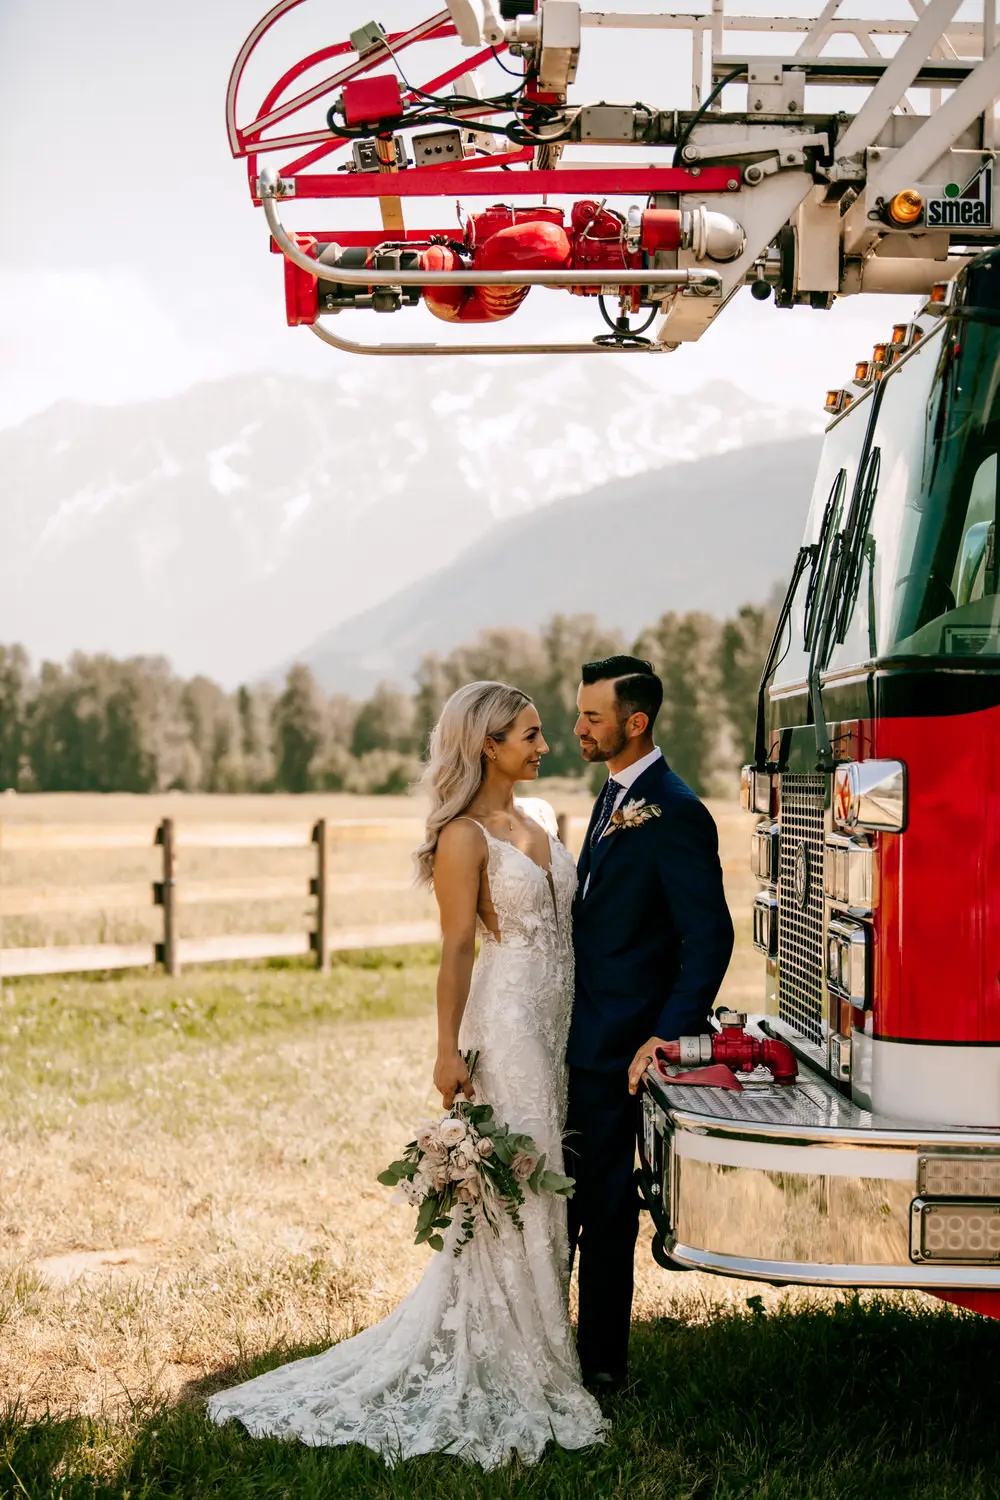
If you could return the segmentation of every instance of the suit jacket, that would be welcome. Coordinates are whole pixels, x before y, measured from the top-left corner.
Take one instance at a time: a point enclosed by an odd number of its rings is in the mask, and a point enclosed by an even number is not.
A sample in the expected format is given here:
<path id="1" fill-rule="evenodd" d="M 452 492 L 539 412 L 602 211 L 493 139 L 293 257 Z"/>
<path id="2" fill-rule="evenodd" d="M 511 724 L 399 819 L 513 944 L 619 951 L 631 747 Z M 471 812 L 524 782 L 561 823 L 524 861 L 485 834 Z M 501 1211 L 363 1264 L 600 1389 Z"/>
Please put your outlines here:
<path id="1" fill-rule="evenodd" d="M 668 1039 L 703 1033 L 733 949 L 733 927 L 724 895 L 716 825 L 703 803 L 661 757 L 636 779 L 624 801 L 643 799 L 662 813 L 637 827 L 619 829 L 590 845 L 596 805 L 579 863 L 579 886 L 574 908 L 576 994 L 567 1053 L 571 1066 L 600 1072 L 626 1068 L 643 1042 L 653 1035 Z"/>

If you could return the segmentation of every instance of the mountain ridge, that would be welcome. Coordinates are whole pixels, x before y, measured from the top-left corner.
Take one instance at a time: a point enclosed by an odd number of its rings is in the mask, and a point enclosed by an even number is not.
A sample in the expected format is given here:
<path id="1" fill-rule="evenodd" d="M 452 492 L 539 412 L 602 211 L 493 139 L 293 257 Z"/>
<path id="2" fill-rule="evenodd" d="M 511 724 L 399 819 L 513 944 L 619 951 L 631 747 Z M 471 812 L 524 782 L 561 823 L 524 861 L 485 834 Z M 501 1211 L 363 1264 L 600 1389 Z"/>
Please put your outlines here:
<path id="1" fill-rule="evenodd" d="M 820 445 L 818 436 L 749 448 L 609 483 L 508 522 L 474 543 L 452 563 L 325 633 L 295 654 L 311 666 L 325 690 L 366 694 L 382 679 L 405 685 L 426 652 L 443 653 L 470 640 L 479 630 L 500 626 L 536 629 L 555 613 L 593 613 L 601 624 L 633 636 L 667 610 L 702 610 L 722 618 L 746 602 L 761 602 L 788 574 L 802 533 Z M 765 508 L 766 526 L 753 508 L 756 497 Z M 614 534 L 608 539 L 607 513 L 614 513 Z"/>
<path id="2" fill-rule="evenodd" d="M 259 675 L 270 665 L 447 564 L 500 525 L 612 478 L 627 480 L 666 463 L 677 465 L 818 424 L 808 413 L 771 407 L 720 381 L 667 399 L 619 361 L 487 360 L 426 362 L 419 371 L 351 363 L 321 381 L 263 374 L 219 377 L 174 396 L 103 407 L 65 399 L 0 432 L 0 639 L 22 641 L 34 657 L 64 658 L 73 650 L 167 655 L 184 674 L 202 672 L 230 684 Z"/>

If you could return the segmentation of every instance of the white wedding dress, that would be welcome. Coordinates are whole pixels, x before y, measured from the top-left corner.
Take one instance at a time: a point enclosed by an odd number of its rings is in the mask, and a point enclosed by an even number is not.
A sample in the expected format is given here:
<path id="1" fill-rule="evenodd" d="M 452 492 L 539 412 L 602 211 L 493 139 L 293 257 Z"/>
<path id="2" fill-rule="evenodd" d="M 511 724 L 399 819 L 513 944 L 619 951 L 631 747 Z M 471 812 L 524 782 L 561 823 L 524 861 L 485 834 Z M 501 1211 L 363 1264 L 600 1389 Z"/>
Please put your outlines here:
<path id="1" fill-rule="evenodd" d="M 524 1237 L 506 1220 L 498 1238 L 483 1225 L 457 1258 L 451 1251 L 460 1226 L 453 1222 L 443 1252 L 434 1253 L 419 1284 L 387 1319 L 319 1355 L 295 1361 L 210 1398 L 209 1414 L 217 1423 L 237 1417 L 254 1436 L 277 1435 L 320 1447 L 360 1443 L 381 1453 L 388 1463 L 419 1454 L 452 1453 L 489 1469 L 505 1463 L 515 1452 L 528 1464 L 538 1460 L 550 1439 L 571 1450 L 602 1441 L 607 1426 L 595 1399 L 583 1387 L 568 1315 L 569 1266 L 565 1199 L 528 1192 L 523 1210 Z M 565 1053 L 573 991 L 571 911 L 577 876 L 572 856 L 552 834 L 552 810 L 532 798 L 519 804 L 548 829 L 551 877 L 525 853 L 487 833 L 489 885 L 500 937 L 480 924 L 480 952 L 461 1029 L 460 1046 L 480 1052 L 475 1078 L 477 1101 L 488 1102 L 511 1128 L 531 1135 L 553 1169 L 561 1172 L 567 1089 Z"/>

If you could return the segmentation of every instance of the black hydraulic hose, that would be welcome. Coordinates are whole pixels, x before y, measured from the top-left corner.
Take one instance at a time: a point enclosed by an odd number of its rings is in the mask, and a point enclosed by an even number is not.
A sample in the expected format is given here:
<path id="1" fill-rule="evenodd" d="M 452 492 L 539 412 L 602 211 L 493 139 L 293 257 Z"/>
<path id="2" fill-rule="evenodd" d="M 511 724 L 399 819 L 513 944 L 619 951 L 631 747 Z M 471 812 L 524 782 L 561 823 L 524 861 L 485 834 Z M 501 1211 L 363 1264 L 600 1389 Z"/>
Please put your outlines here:
<path id="1" fill-rule="evenodd" d="M 675 147 L 672 162 L 674 169 L 683 166 L 682 153 L 695 129 L 727 84 L 731 83 L 745 70 L 741 68 L 736 68 L 719 80 L 699 107 L 681 134 Z"/>

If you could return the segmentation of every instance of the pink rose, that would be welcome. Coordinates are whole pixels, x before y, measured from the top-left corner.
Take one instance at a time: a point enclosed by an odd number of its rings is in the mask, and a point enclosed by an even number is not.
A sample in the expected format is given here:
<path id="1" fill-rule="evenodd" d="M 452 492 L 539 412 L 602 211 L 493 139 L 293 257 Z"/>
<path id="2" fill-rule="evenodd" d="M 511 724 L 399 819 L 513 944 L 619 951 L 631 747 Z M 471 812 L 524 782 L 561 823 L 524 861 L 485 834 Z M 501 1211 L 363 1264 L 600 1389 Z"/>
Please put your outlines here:
<path id="1" fill-rule="evenodd" d="M 519 1182 L 527 1181 L 531 1176 L 537 1164 L 538 1157 L 525 1153 L 520 1152 L 515 1154 L 511 1164 L 511 1169 L 515 1179 Z"/>

